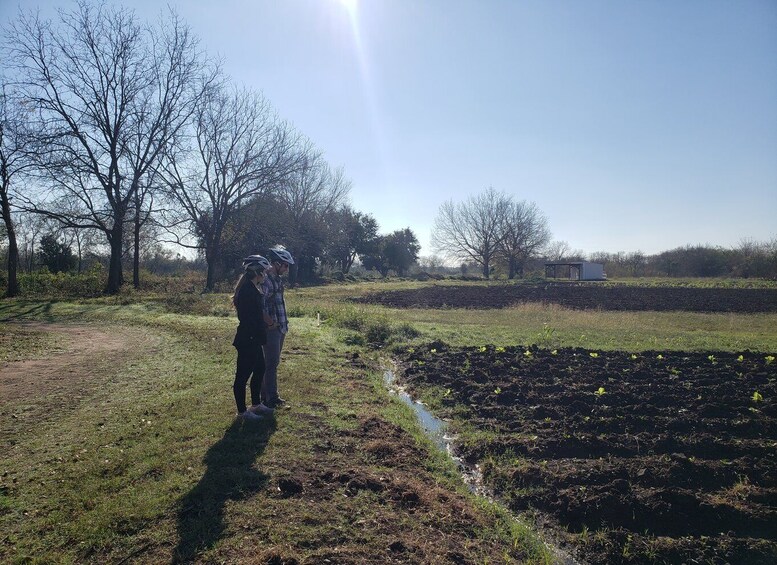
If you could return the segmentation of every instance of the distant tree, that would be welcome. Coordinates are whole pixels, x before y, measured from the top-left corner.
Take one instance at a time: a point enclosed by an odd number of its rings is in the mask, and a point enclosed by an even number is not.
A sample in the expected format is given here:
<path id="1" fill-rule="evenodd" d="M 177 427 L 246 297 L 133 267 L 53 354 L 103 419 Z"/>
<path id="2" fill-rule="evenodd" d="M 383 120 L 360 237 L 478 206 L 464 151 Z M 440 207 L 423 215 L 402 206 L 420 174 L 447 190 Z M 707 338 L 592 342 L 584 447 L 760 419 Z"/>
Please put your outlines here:
<path id="1" fill-rule="evenodd" d="M 39 263 L 47 268 L 51 273 L 65 272 L 69 272 L 76 266 L 77 260 L 70 247 L 63 243 L 59 242 L 55 234 L 47 234 L 41 238 L 38 254 Z"/>
<path id="2" fill-rule="evenodd" d="M 384 258 L 388 269 L 394 270 L 398 275 L 403 276 L 407 273 L 408 269 L 417 261 L 420 249 L 420 245 L 413 231 L 409 228 L 396 231 L 384 236 L 382 244 Z"/>
<path id="3" fill-rule="evenodd" d="M 441 205 L 432 231 L 432 244 L 437 251 L 450 259 L 461 261 L 472 261 L 480 265 L 485 279 L 490 277 L 491 265 L 499 249 L 505 223 L 505 213 L 509 206 L 510 197 L 489 187 L 485 192 L 457 204 L 450 200 Z"/>
<path id="4" fill-rule="evenodd" d="M 628 266 L 630 274 L 633 278 L 641 275 L 647 262 L 645 254 L 638 250 L 634 252 L 626 254 L 624 258 L 624 263 Z"/>
<path id="5" fill-rule="evenodd" d="M 562 241 L 554 241 L 547 245 L 544 251 L 545 257 L 548 261 L 581 261 L 585 259 L 585 255 L 583 251 L 578 249 L 574 250 L 567 241 Z M 599 261 L 592 256 L 591 260 L 595 262 L 602 262 L 604 261 Z"/>
<path id="6" fill-rule="evenodd" d="M 499 255 L 508 267 L 508 278 L 513 280 L 517 276 L 522 277 L 525 262 L 535 256 L 545 247 L 550 240 L 551 235 L 547 219 L 534 202 L 508 200 L 505 204 L 502 220 L 501 232 L 497 246 Z"/>
<path id="7" fill-rule="evenodd" d="M 441 257 L 434 255 L 427 256 L 423 256 L 419 257 L 418 262 L 419 267 L 424 270 L 431 273 L 443 269 L 445 266 L 445 264 Z"/>
<path id="8" fill-rule="evenodd" d="M 374 253 L 378 242 L 378 223 L 372 215 L 357 212 L 348 206 L 344 206 L 332 213 L 328 219 L 328 223 L 330 227 L 329 239 L 325 253 L 328 260 L 344 274 L 348 273 L 358 256 Z"/>

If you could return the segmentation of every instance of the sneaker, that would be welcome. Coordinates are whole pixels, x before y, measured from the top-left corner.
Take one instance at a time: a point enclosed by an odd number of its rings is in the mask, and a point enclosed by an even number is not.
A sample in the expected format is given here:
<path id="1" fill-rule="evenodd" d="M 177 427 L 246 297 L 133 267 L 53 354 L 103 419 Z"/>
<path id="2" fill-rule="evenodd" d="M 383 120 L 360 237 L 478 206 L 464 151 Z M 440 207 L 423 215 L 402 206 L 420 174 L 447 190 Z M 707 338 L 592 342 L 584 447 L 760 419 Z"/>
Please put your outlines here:
<path id="1" fill-rule="evenodd" d="M 274 412 L 274 410 L 262 403 L 260 403 L 251 406 L 248 410 L 258 415 L 272 415 Z"/>
<path id="2" fill-rule="evenodd" d="M 270 406 L 274 409 L 285 408 L 289 408 L 289 405 L 287 401 L 281 398 L 279 398 L 267 404 Z"/>
<path id="3" fill-rule="evenodd" d="M 244 411 L 246 412 L 238 413 L 237 417 L 242 419 L 246 421 L 262 421 L 263 417 L 249 410 Z"/>

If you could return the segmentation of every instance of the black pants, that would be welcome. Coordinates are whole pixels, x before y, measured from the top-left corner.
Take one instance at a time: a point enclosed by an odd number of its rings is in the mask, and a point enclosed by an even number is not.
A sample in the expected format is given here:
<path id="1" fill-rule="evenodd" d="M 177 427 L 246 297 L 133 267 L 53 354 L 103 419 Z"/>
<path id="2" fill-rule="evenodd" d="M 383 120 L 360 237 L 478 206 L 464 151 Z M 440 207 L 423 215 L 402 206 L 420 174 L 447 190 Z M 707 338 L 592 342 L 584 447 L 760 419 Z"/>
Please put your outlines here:
<path id="1" fill-rule="evenodd" d="M 262 346 L 250 346 L 237 348 L 237 365 L 233 389 L 238 412 L 241 413 L 246 410 L 246 384 L 250 378 L 250 387 L 252 404 L 260 404 L 261 387 L 265 370 L 265 361 Z"/>

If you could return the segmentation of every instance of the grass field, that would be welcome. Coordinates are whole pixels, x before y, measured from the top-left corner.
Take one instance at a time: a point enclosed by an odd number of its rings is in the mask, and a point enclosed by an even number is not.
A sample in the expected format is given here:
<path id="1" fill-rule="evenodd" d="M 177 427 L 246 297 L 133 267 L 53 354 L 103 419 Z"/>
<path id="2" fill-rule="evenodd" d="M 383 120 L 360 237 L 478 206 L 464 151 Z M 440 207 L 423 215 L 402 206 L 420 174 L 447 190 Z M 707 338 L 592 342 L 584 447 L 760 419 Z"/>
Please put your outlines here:
<path id="1" fill-rule="evenodd" d="M 432 283 L 403 282 L 338 285 L 288 290 L 287 300 L 293 320 L 280 373 L 281 387 L 293 407 L 279 412 L 274 420 L 254 427 L 234 424 L 231 392 L 234 352 L 230 344 L 235 322 L 227 295 L 124 296 L 74 302 L 6 301 L 0 303 L 0 357 L 7 368 L 33 368 L 34 389 L 10 389 L 0 405 L 0 443 L 5 453 L 0 468 L 0 562 L 232 562 L 240 560 L 275 563 L 448 563 L 549 562 L 553 559 L 536 537 L 499 509 L 469 494 L 449 461 L 435 451 L 421 433 L 410 410 L 384 392 L 379 361 L 396 350 L 440 339 L 454 345 L 502 345 L 579 346 L 592 349 L 657 350 L 777 351 L 777 315 L 588 312 L 536 305 L 500 310 L 402 310 L 348 303 L 345 299 L 375 290 L 414 288 Z"/>
<path id="2" fill-rule="evenodd" d="M 0 417 L 4 455 L 0 477 L 0 561 L 13 563 L 236 562 L 305 563 L 476 562 L 550 561 L 548 553 L 532 533 L 501 511 L 467 493 L 453 466 L 423 438 L 408 409 L 383 391 L 377 357 L 343 344 L 341 331 L 319 326 L 314 318 L 294 318 L 280 375 L 282 391 L 293 406 L 269 422 L 253 426 L 233 423 L 234 408 L 230 390 L 234 359 L 230 343 L 235 324 L 232 318 L 171 314 L 157 304 L 112 304 L 110 299 L 82 304 L 13 302 L 1 303 L 3 350 L 20 363 L 56 365 L 60 370 L 46 371 L 34 364 L 38 386 L 13 400 L 4 394 Z M 86 348 L 77 358 L 68 355 L 73 336 Z M 110 343 L 110 356 L 100 353 L 104 343 Z M 45 343 L 58 344 L 59 355 Z M 227 297 L 211 297 L 218 304 Z"/>

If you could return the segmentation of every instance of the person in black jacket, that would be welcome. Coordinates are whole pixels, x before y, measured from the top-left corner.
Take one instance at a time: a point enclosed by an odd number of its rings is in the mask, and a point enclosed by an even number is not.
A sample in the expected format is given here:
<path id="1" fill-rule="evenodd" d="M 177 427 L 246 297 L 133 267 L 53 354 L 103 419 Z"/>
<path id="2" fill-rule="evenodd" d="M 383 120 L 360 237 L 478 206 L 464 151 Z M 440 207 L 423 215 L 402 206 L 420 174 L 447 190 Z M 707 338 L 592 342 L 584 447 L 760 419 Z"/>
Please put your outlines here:
<path id="1" fill-rule="evenodd" d="M 261 290 L 266 268 L 270 267 L 269 261 L 260 255 L 251 255 L 243 261 L 244 272 L 237 283 L 232 301 L 237 313 L 239 322 L 233 343 L 237 350 L 237 362 L 233 390 L 239 417 L 249 421 L 260 420 L 272 414 L 273 410 L 262 404 L 260 399 L 262 382 L 265 369 L 265 362 L 262 345 L 266 344 L 267 334 L 267 323 L 264 310 L 264 297 Z M 250 378 L 251 408 L 246 408 L 246 385 Z"/>

